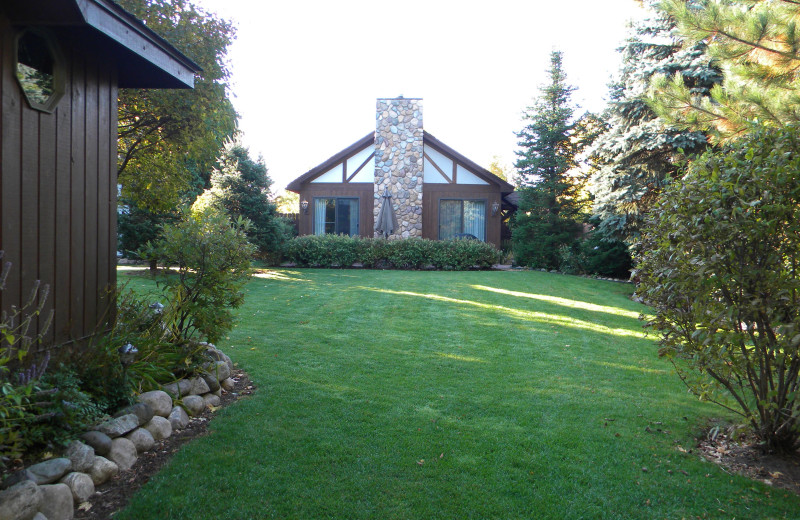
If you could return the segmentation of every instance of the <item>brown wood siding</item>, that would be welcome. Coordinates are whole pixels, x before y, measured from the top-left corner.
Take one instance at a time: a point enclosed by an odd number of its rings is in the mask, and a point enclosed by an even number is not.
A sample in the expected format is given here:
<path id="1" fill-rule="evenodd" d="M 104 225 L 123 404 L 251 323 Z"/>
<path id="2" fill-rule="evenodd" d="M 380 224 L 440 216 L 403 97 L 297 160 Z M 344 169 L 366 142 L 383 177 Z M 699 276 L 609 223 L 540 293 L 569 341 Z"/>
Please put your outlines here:
<path id="1" fill-rule="evenodd" d="M 0 304 L 5 311 L 22 304 L 37 279 L 50 286 L 47 308 L 55 310 L 54 322 L 47 336 L 48 344 L 60 344 L 84 338 L 92 333 L 107 313 L 109 301 L 106 290 L 116 282 L 116 151 L 117 99 L 116 72 L 98 49 L 85 46 L 80 39 L 61 32 L 55 38 L 65 61 L 65 94 L 52 113 L 40 112 L 29 107 L 14 77 L 14 39 L 17 34 L 7 18 L 0 14 L 0 93 L 2 97 L 2 142 L 0 154 L 0 248 L 6 252 L 4 260 L 14 263 L 6 288 L 0 295 Z"/>
<path id="2" fill-rule="evenodd" d="M 423 238 L 438 240 L 439 206 L 440 199 L 479 199 L 486 200 L 487 218 L 486 241 L 493 244 L 499 248 L 501 244 L 501 217 L 500 212 L 492 217 L 491 210 L 492 203 L 496 201 L 502 203 L 501 194 L 499 187 L 488 185 L 473 185 L 439 184 L 428 183 L 423 185 Z"/>
<path id="3" fill-rule="evenodd" d="M 374 233 L 374 188 L 372 183 L 308 183 L 303 185 L 299 193 L 300 201 L 305 200 L 309 202 L 308 213 L 304 214 L 301 209 L 298 225 L 300 235 L 306 235 L 313 234 L 313 222 L 314 206 L 313 199 L 321 197 L 359 197 L 359 235 L 365 237 L 372 237 Z"/>

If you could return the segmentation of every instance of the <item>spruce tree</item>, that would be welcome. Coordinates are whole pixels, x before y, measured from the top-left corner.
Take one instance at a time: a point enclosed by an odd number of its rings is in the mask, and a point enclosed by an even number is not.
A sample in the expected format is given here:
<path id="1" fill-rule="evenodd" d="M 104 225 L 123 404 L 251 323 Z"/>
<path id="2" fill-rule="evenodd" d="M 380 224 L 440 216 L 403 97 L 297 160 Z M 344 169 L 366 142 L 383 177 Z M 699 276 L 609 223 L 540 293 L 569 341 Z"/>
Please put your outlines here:
<path id="1" fill-rule="evenodd" d="M 708 96 L 712 87 L 722 81 L 722 75 L 707 52 L 705 43 L 700 42 L 684 47 L 675 34 L 675 22 L 663 12 L 654 11 L 652 16 L 633 25 L 630 34 L 621 48 L 622 64 L 618 77 L 610 86 L 610 105 L 603 115 L 607 128 L 588 151 L 593 167 L 588 186 L 594 197 L 594 213 L 600 220 L 598 231 L 608 239 L 633 240 L 638 235 L 644 216 L 658 197 L 669 178 L 677 174 L 676 161 L 681 151 L 690 156 L 701 152 L 707 147 L 707 136 L 701 131 L 683 130 L 666 125 L 647 104 L 647 93 L 653 75 L 675 76 L 698 96 Z"/>
<path id="2" fill-rule="evenodd" d="M 575 88 L 567 84 L 562 62 L 562 52 L 554 51 L 551 55 L 551 64 L 548 71 L 550 82 L 540 88 L 540 92 L 533 105 L 525 110 L 523 118 L 528 124 L 517 134 L 520 148 L 515 165 L 518 171 L 517 181 L 520 194 L 519 205 L 512 222 L 512 238 L 515 260 L 518 264 L 541 268 L 554 269 L 559 268 L 559 249 L 572 246 L 581 228 L 580 219 L 583 203 L 579 183 L 570 173 L 577 165 L 576 158 L 582 144 L 576 137 L 576 125 L 573 119 L 575 109 L 571 102 L 571 95 Z"/>
<path id="3" fill-rule="evenodd" d="M 651 102 L 658 114 L 673 124 L 684 128 L 709 130 L 718 143 L 741 137 L 750 131 L 756 123 L 779 127 L 800 122 L 800 32 L 797 28 L 797 21 L 800 16 L 800 4 L 795 0 L 725 0 L 689 2 L 685 0 L 665 0 L 661 7 L 677 21 L 680 32 L 689 43 L 708 42 L 710 53 L 724 70 L 725 84 L 714 87 L 709 98 L 700 96 L 676 77 L 662 76 L 654 86 Z"/>
<path id="4" fill-rule="evenodd" d="M 250 157 L 248 149 L 237 142 L 229 142 L 225 147 L 211 176 L 211 187 L 202 197 L 209 203 L 221 206 L 233 220 L 242 217 L 247 219 L 253 224 L 247 232 L 249 241 L 254 244 L 262 255 L 272 257 L 279 254 L 291 231 L 291 227 L 277 214 L 276 206 L 269 198 L 269 190 L 272 183 L 263 159 L 254 160 Z"/>

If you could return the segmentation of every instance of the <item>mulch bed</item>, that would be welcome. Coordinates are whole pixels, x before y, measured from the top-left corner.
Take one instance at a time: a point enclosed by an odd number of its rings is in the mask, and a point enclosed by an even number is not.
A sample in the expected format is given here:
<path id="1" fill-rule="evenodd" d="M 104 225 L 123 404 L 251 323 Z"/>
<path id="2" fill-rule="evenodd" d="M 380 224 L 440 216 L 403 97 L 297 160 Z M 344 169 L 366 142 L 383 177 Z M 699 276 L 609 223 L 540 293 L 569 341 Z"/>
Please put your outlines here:
<path id="1" fill-rule="evenodd" d="M 207 434 L 209 422 L 215 413 L 207 409 L 203 414 L 192 418 L 187 427 L 174 433 L 169 438 L 157 442 L 151 450 L 140 455 L 137 461 L 131 469 L 121 473 L 107 482 L 97 487 L 95 495 L 76 509 L 74 519 L 79 520 L 106 520 L 113 517 L 114 513 L 124 508 L 134 494 L 156 474 L 182 446 L 193 439 Z M 221 406 L 226 406 L 245 396 L 252 394 L 255 389 L 248 376 L 242 371 L 235 368 L 231 376 L 236 383 L 232 392 L 223 392 L 221 399 Z"/>
<path id="2" fill-rule="evenodd" d="M 775 488 L 788 490 L 800 496 L 800 453 L 778 455 L 764 452 L 754 439 L 746 437 L 733 439 L 726 433 L 711 428 L 704 438 L 699 440 L 697 447 L 700 454 L 706 459 L 718 465 L 726 472 L 743 475 L 751 479 L 761 481 Z"/>

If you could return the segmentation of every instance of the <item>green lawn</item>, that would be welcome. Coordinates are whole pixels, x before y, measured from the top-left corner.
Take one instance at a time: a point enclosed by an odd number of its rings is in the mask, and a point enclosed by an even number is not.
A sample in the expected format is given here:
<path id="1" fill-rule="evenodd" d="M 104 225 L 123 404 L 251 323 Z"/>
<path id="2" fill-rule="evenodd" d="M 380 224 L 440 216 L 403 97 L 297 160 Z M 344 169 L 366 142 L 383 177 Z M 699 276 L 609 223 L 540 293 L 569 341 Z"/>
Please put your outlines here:
<path id="1" fill-rule="evenodd" d="M 725 416 L 721 410 L 690 397 L 667 363 L 657 357 L 653 338 L 645 338 L 637 317 L 645 308 L 629 300 L 629 285 L 535 272 L 420 272 L 332 270 L 276 270 L 252 279 L 237 327 L 220 346 L 248 372 L 259 388 L 254 395 L 221 411 L 211 425 L 212 434 L 187 445 L 116 519 L 199 518 L 403 519 L 796 518 L 800 515 L 800 498 L 727 473 L 687 451 L 706 418 Z M 138 277 L 133 284 L 142 290 L 149 284 Z"/>

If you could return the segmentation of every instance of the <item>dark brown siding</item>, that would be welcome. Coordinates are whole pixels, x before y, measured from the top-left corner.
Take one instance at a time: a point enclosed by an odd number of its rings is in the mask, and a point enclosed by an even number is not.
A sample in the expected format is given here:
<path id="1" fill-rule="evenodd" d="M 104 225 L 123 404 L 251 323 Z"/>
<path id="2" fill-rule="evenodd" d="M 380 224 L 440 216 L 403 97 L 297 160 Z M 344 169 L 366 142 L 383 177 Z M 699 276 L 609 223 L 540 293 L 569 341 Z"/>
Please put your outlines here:
<path id="1" fill-rule="evenodd" d="M 65 94 L 51 114 L 29 108 L 14 77 L 13 49 L 16 32 L 7 19 L 0 14 L 0 93 L 2 97 L 2 143 L 0 157 L 0 247 L 13 265 L 6 289 L 0 294 L 2 309 L 8 312 L 12 305 L 21 305 L 37 279 L 50 286 L 47 308 L 55 310 L 54 322 L 46 338 L 51 345 L 85 338 L 98 328 L 108 310 L 107 289 L 115 284 L 116 221 L 116 73 L 96 48 L 83 47 L 78 37 L 56 35 L 57 44 L 64 58 Z"/>
<path id="2" fill-rule="evenodd" d="M 429 183 L 423 185 L 423 238 L 438 240 L 439 204 L 440 199 L 478 199 L 486 201 L 487 215 L 487 242 L 491 243 L 500 249 L 501 243 L 501 217 L 499 212 L 494 217 L 491 213 L 492 202 L 502 202 L 500 189 L 496 186 L 486 185 L 471 185 L 437 184 Z"/>
<path id="3" fill-rule="evenodd" d="M 374 233 L 374 188 L 372 183 L 308 183 L 302 186 L 299 196 L 301 201 L 305 200 L 309 202 L 308 213 L 304 214 L 301 209 L 298 222 L 300 235 L 307 235 L 313 233 L 314 204 L 312 200 L 316 197 L 359 197 L 359 216 L 360 220 L 359 229 L 360 236 L 372 237 Z"/>

